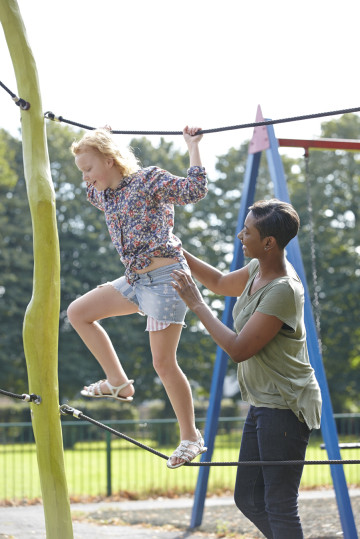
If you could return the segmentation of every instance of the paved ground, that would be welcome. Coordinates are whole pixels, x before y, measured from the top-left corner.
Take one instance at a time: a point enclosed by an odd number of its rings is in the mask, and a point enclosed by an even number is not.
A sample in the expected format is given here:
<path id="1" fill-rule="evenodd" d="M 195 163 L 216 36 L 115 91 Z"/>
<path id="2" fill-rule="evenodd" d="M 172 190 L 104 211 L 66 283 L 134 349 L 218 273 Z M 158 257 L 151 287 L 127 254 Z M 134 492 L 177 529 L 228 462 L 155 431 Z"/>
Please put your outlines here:
<path id="1" fill-rule="evenodd" d="M 71 508 L 73 520 L 74 539 L 128 538 L 133 539 L 213 539 L 223 537 L 250 539 L 263 537 L 236 509 L 231 497 L 214 497 L 206 500 L 202 525 L 196 531 L 189 530 L 189 526 L 193 502 L 192 498 L 146 500 L 142 501 L 103 502 L 87 504 L 72 504 Z M 334 539 L 343 536 L 333 491 L 301 491 L 299 505 L 306 539 L 311 538 L 319 539 L 330 538 Z M 0 507 L 0 539 L 27 539 L 33 537 L 40 539 L 46 539 L 43 509 L 41 505 L 31 505 L 29 506 Z M 358 529 L 360 532 L 360 489 L 352 489 L 350 493 L 353 511 Z"/>

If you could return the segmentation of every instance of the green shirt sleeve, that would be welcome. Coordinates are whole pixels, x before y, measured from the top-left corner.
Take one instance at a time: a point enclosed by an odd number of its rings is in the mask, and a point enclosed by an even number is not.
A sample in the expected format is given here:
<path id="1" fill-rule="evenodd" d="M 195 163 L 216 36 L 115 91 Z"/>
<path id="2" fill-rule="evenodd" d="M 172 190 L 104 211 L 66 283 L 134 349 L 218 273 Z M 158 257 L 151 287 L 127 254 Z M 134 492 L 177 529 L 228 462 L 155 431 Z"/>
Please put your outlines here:
<path id="1" fill-rule="evenodd" d="M 296 331 L 299 318 L 299 310 L 298 305 L 299 301 L 295 294 L 294 288 L 288 278 L 283 279 L 285 280 L 277 280 L 273 286 L 269 287 L 266 293 L 262 296 L 256 309 L 256 311 L 272 316 L 274 316 L 280 320 L 286 325 L 285 329 L 292 332 Z"/>

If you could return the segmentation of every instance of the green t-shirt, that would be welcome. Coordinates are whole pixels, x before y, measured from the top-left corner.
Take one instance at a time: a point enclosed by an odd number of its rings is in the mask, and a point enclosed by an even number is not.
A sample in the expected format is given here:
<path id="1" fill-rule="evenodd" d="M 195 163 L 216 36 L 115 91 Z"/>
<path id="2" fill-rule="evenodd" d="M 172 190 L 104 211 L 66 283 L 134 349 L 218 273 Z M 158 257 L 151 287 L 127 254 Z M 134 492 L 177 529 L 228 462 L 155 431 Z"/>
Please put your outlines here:
<path id="1" fill-rule="evenodd" d="M 291 409 L 300 420 L 305 422 L 310 429 L 320 428 L 321 406 L 321 395 L 319 386 L 309 360 L 306 339 L 306 332 L 304 322 L 304 292 L 302 284 L 292 265 L 287 261 L 288 275 L 275 279 L 250 296 L 249 291 L 259 268 L 259 261 L 255 258 L 248 264 L 249 278 L 244 291 L 237 301 L 233 309 L 234 327 L 238 334 L 255 311 L 274 316 L 283 322 L 283 326 L 275 337 L 261 350 L 255 355 L 247 360 L 240 363 L 238 367 L 238 378 L 243 400 L 255 406 L 285 409 Z"/>

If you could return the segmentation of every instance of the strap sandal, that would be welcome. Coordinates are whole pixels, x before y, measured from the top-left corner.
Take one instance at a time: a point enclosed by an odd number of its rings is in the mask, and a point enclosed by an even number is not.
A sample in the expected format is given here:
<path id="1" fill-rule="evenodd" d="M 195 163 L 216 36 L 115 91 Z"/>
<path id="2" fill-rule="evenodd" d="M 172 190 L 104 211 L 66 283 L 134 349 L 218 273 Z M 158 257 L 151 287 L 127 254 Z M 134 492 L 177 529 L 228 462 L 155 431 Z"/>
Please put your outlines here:
<path id="1" fill-rule="evenodd" d="M 204 441 L 201 434 L 197 428 L 197 441 L 183 440 L 177 448 L 169 458 L 167 462 L 167 467 L 171 469 L 177 468 L 183 465 L 187 462 L 191 462 L 194 458 L 203 453 L 207 451 L 207 447 L 204 447 Z M 175 458 L 179 458 L 184 461 L 173 465 L 171 461 Z M 188 447 L 192 445 L 192 450 Z M 194 447 L 197 449 L 193 449 Z"/>
<path id="2" fill-rule="evenodd" d="M 133 400 L 133 396 L 125 397 L 119 395 L 120 391 L 134 382 L 134 380 L 130 380 L 119 386 L 114 386 L 109 383 L 108 380 L 100 380 L 92 384 L 85 388 L 80 392 L 82 396 L 96 398 L 113 398 L 121 401 L 130 402 Z M 110 393 L 103 393 L 100 386 L 104 383 L 108 388 Z"/>

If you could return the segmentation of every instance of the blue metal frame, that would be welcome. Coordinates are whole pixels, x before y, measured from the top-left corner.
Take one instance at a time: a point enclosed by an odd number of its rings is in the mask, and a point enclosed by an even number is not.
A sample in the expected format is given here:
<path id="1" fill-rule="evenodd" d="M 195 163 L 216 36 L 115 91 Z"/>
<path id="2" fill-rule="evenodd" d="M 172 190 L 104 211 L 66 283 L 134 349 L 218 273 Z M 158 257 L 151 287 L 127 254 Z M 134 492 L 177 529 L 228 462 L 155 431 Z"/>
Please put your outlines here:
<path id="1" fill-rule="evenodd" d="M 295 237 L 287 246 L 287 257 L 295 268 L 304 285 L 305 297 L 305 307 L 304 312 L 310 361 L 315 371 L 321 390 L 323 402 L 321 429 L 329 459 L 334 460 L 341 460 L 337 433 L 330 396 L 320 350 L 299 244 Z M 211 461 L 218 424 L 224 380 L 227 368 L 228 357 L 222 349 L 218 346 L 210 393 L 210 400 L 207 414 L 204 437 L 209 451 L 201 456 L 201 461 Z M 348 490 L 342 465 L 331 465 L 331 472 L 343 531 L 345 539 L 354 539 L 358 538 Z M 270 143 L 270 147 L 266 152 L 270 175 L 274 185 L 275 197 L 286 202 L 290 202 L 282 163 L 278 149 L 278 144 L 272 124 L 267 126 Z M 248 155 L 241 203 L 236 230 L 236 236 L 242 228 L 249 207 L 254 201 L 256 181 L 262 152 Z M 201 525 L 207 488 L 210 467 L 200 467 L 195 493 L 190 528 Z M 232 311 L 236 298 L 226 297 L 222 322 L 229 327 L 233 328 Z M 240 241 L 235 238 L 234 247 L 234 255 L 231 267 L 231 271 L 243 266 L 244 259 Z"/>

